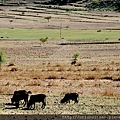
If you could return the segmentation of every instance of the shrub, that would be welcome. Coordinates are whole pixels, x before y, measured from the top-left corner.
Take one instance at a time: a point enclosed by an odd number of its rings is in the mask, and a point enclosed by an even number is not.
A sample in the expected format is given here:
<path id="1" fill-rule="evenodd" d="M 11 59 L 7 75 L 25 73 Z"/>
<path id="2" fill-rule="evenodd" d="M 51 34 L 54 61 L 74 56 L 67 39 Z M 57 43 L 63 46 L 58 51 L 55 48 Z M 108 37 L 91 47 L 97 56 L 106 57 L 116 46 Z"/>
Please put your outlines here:
<path id="1" fill-rule="evenodd" d="M 73 56 L 73 61 L 72 59 L 71 65 L 75 65 L 77 61 L 79 56 L 79 52 L 76 52 Z"/>
<path id="2" fill-rule="evenodd" d="M 12 69 L 9 71 L 15 72 L 13 71 L 18 71 L 18 69 L 16 68 L 11 68 Z"/>
<path id="3" fill-rule="evenodd" d="M 16 66 L 15 65 L 14 63 L 10 63 L 9 62 L 8 67 L 12 66 Z"/>
<path id="4" fill-rule="evenodd" d="M 49 75 L 47 79 L 57 79 L 58 77 L 56 75 L 52 74 L 53 75 Z"/>
<path id="5" fill-rule="evenodd" d="M 55 82 L 51 81 L 50 81 L 47 86 L 49 87 L 54 86 L 58 86 Z"/>
<path id="6" fill-rule="evenodd" d="M 82 66 L 82 63 L 80 62 L 76 64 L 78 65 L 76 66 Z"/>
<path id="7" fill-rule="evenodd" d="M 78 86 L 80 87 L 84 87 L 84 83 L 80 83 Z"/>
<path id="8" fill-rule="evenodd" d="M 48 20 L 48 23 L 51 18 L 51 16 L 48 16 L 43 18 Z"/>
<path id="9" fill-rule="evenodd" d="M 41 82 L 39 81 L 31 81 L 27 83 L 27 86 L 41 86 Z"/>
<path id="10" fill-rule="evenodd" d="M 48 37 L 44 38 L 40 38 L 40 40 L 43 44 L 44 43 L 47 41 Z"/>
<path id="11" fill-rule="evenodd" d="M 23 15 L 26 13 L 23 11 L 22 14 Z"/>
<path id="12" fill-rule="evenodd" d="M 93 75 L 89 75 L 84 79 L 89 80 L 94 80 L 95 78 L 95 76 Z"/>
<path id="13" fill-rule="evenodd" d="M 1 69 L 1 64 L 6 61 L 5 58 L 5 52 L 2 50 L 0 50 L 0 71 Z"/>
<path id="14" fill-rule="evenodd" d="M 13 20 L 9 20 L 9 22 L 13 22 Z"/>
<path id="15" fill-rule="evenodd" d="M 97 32 L 101 32 L 101 30 L 97 30 Z"/>

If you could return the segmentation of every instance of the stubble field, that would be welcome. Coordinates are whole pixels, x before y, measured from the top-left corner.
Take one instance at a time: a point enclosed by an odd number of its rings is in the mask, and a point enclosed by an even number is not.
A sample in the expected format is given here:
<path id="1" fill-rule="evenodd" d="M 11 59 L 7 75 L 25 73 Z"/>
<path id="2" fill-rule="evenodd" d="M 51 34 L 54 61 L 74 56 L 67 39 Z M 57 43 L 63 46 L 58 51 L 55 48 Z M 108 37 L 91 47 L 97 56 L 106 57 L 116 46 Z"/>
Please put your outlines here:
<path id="1" fill-rule="evenodd" d="M 48 40 L 44 44 L 40 43 L 39 38 L 31 39 L 28 36 L 26 40 L 20 37 L 17 38 L 7 38 L 3 35 L 0 41 L 0 48 L 6 52 L 7 59 L 6 63 L 2 64 L 2 69 L 0 73 L 0 113 L 5 114 L 13 114 L 17 113 L 32 114 L 55 114 L 95 114 L 119 114 L 120 102 L 119 94 L 120 88 L 120 45 L 119 43 L 115 44 L 104 43 L 94 44 L 88 44 L 89 40 L 95 43 L 91 39 L 87 38 L 87 40 L 79 39 L 74 39 L 70 40 L 66 38 L 60 40 L 59 36 L 55 36 L 55 38 L 48 36 Z M 18 28 L 25 29 L 23 28 L 34 29 L 59 29 L 61 20 L 63 29 L 78 30 L 94 30 L 96 31 L 102 29 L 118 29 L 120 24 L 119 19 L 119 14 L 109 13 L 83 13 L 77 14 L 69 13 L 65 14 L 65 11 L 57 11 L 57 15 L 53 14 L 54 10 L 53 11 L 48 9 L 36 10 L 37 13 L 29 11 L 22 15 L 21 16 L 22 12 L 17 12 L 6 9 L 2 8 L 3 10 L 0 14 L 1 18 L 0 28 L 6 28 L 11 29 Z M 22 110 L 22 108 L 16 110 L 13 106 L 6 106 L 5 103 L 9 103 L 11 98 L 14 91 L 21 89 L 31 90 L 33 94 L 42 93 L 47 94 L 47 106 L 43 111 L 40 107 L 41 104 L 37 104 L 36 110 Z M 79 95 L 79 104 L 73 104 L 61 105 L 59 102 L 62 97 L 69 92 L 77 92 Z M 71 65 L 71 61 L 73 56 L 78 50 L 80 54 L 76 65 Z M 43 17 L 48 15 L 52 15 L 52 19 L 48 23 Z M 119 40 L 115 38 L 113 39 L 104 39 L 107 41 L 115 41 Z M 23 10 L 23 8 L 11 8 L 14 9 L 18 9 Z M 97 38 L 95 39 L 101 42 L 101 39 Z M 12 62 L 14 66 L 9 66 Z M 46 35 L 41 36 L 46 38 Z M 73 44 L 77 42 L 78 44 Z M 12 22 L 9 20 L 13 20 Z"/>

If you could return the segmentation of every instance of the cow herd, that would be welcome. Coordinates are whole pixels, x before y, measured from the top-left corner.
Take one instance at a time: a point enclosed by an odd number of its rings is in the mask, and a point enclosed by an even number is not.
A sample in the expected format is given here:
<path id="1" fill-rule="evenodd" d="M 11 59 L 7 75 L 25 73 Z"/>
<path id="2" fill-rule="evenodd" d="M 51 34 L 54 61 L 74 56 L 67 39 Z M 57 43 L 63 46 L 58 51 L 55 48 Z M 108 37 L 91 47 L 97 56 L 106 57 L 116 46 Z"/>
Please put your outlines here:
<path id="1" fill-rule="evenodd" d="M 30 99 L 29 96 L 29 94 L 33 94 L 32 93 L 31 91 L 21 90 L 17 90 L 19 91 L 14 91 L 13 97 L 11 99 L 11 104 L 16 106 L 16 108 L 19 108 L 19 106 L 22 99 L 24 102 L 24 103 L 23 107 L 27 106 L 27 109 L 35 109 L 35 103 L 38 102 L 42 102 L 42 104 L 41 108 L 44 109 L 46 105 L 46 97 L 48 97 L 44 94 L 40 94 L 30 95 Z M 69 93 L 65 94 L 65 95 L 60 101 L 61 105 L 63 103 L 70 103 L 70 100 L 74 101 L 74 103 L 78 103 L 78 99 L 79 97 L 78 93 Z M 28 99 L 29 97 L 29 101 Z M 33 106 L 34 104 L 34 108 Z"/>

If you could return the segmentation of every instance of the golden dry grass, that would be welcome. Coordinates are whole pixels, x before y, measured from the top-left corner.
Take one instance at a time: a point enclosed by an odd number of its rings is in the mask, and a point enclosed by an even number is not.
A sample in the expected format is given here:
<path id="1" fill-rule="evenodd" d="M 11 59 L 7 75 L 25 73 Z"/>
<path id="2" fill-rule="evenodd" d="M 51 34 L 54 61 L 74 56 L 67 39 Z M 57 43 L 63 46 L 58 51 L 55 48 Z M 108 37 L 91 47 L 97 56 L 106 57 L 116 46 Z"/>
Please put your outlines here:
<path id="1" fill-rule="evenodd" d="M 10 78 L 24 77 L 22 78 L 26 77 L 32 79 L 42 79 L 40 78 L 56 79 L 60 78 L 61 75 L 67 79 L 69 79 L 69 77 L 74 78 L 74 76 L 79 76 L 80 78 L 92 80 L 93 79 L 102 79 L 109 78 L 107 79 L 118 78 L 120 75 L 119 70 L 119 66 L 112 66 L 108 67 L 105 65 L 101 67 L 101 64 L 100 66 L 98 65 L 96 69 L 96 64 L 94 67 L 93 64 L 90 68 L 90 66 L 86 67 L 82 66 L 81 67 L 77 66 L 70 66 L 69 64 L 65 66 L 64 65 L 59 67 L 57 65 L 53 67 L 46 67 L 46 65 L 39 65 L 39 68 L 37 68 L 38 66 L 36 65 L 27 67 L 27 69 L 25 68 L 21 68 L 17 67 L 16 70 L 11 71 L 12 67 L 11 70 L 9 67 L 5 66 L 4 66 L 2 71 L 0 73 L 0 77 L 1 79 L 6 78 L 6 79 L 12 77 Z M 119 64 L 118 62 L 117 64 Z"/>
<path id="2" fill-rule="evenodd" d="M 28 89 L 32 87 L 34 87 L 33 91 L 36 93 L 40 91 L 39 90 L 38 87 L 43 88 L 44 88 L 43 92 L 48 91 L 46 90 L 50 87 L 54 92 L 54 87 L 57 87 L 58 89 L 65 88 L 60 92 L 64 93 L 72 91 L 74 92 L 76 91 L 80 92 L 81 90 L 81 94 L 83 94 L 83 90 L 88 89 L 85 87 L 89 86 L 87 87 L 92 90 L 90 94 L 100 94 L 103 96 L 119 96 L 119 93 L 112 89 L 111 88 L 107 89 L 108 86 L 111 87 L 115 88 L 120 89 L 120 87 L 119 83 L 115 82 L 114 81 L 118 79 L 120 75 L 119 71 L 116 69 L 119 69 L 119 66 L 115 66 L 114 68 L 114 64 L 112 65 L 109 68 L 105 65 L 101 67 L 102 66 L 97 65 L 97 67 L 93 65 L 91 66 L 85 66 L 85 68 L 82 62 L 82 66 L 72 66 L 68 64 L 65 65 L 61 63 L 50 63 L 51 66 L 49 66 L 45 64 L 37 65 L 33 65 L 26 67 L 16 67 L 19 69 L 16 71 L 10 71 L 9 67 L 8 66 L 4 66 L 3 70 L 0 73 L 0 79 L 5 82 L 0 85 L 0 91 L 1 93 L 5 93 L 8 92 L 11 88 L 11 87 L 19 89 L 17 88 L 23 88 L 20 86 L 23 86 Z M 95 89 L 93 88 L 100 89 L 105 89 L 105 90 L 100 92 L 99 90 L 95 92 L 95 91 L 91 89 Z M 100 81 L 106 81 L 105 83 Z M 9 91 L 12 91 L 13 93 L 14 89 Z M 112 84 L 107 84 L 110 82 Z M 115 64 L 119 64 L 120 63 L 115 63 Z M 68 81 L 66 84 L 65 81 Z M 59 92 L 61 91 L 59 90 L 58 90 Z M 47 82 L 45 81 L 48 80 Z M 63 84 L 62 82 L 63 80 Z M 89 85 L 88 83 L 89 81 Z"/>

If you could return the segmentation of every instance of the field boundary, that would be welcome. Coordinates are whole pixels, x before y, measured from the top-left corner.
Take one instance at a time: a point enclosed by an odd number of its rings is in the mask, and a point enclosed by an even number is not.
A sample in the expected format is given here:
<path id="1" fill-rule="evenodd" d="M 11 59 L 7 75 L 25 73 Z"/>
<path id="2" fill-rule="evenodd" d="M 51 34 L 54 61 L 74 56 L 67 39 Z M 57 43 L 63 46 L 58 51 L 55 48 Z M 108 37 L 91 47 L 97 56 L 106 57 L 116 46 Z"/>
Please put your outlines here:
<path id="1" fill-rule="evenodd" d="M 36 38 L 1 38 L 0 41 L 18 41 L 22 40 L 22 41 L 35 40 L 40 40 Z"/>
<path id="2" fill-rule="evenodd" d="M 120 42 L 99 42 L 101 41 L 97 42 L 91 41 L 93 42 L 72 42 L 64 43 L 60 43 L 60 45 L 73 45 L 86 44 L 120 44 Z"/>

